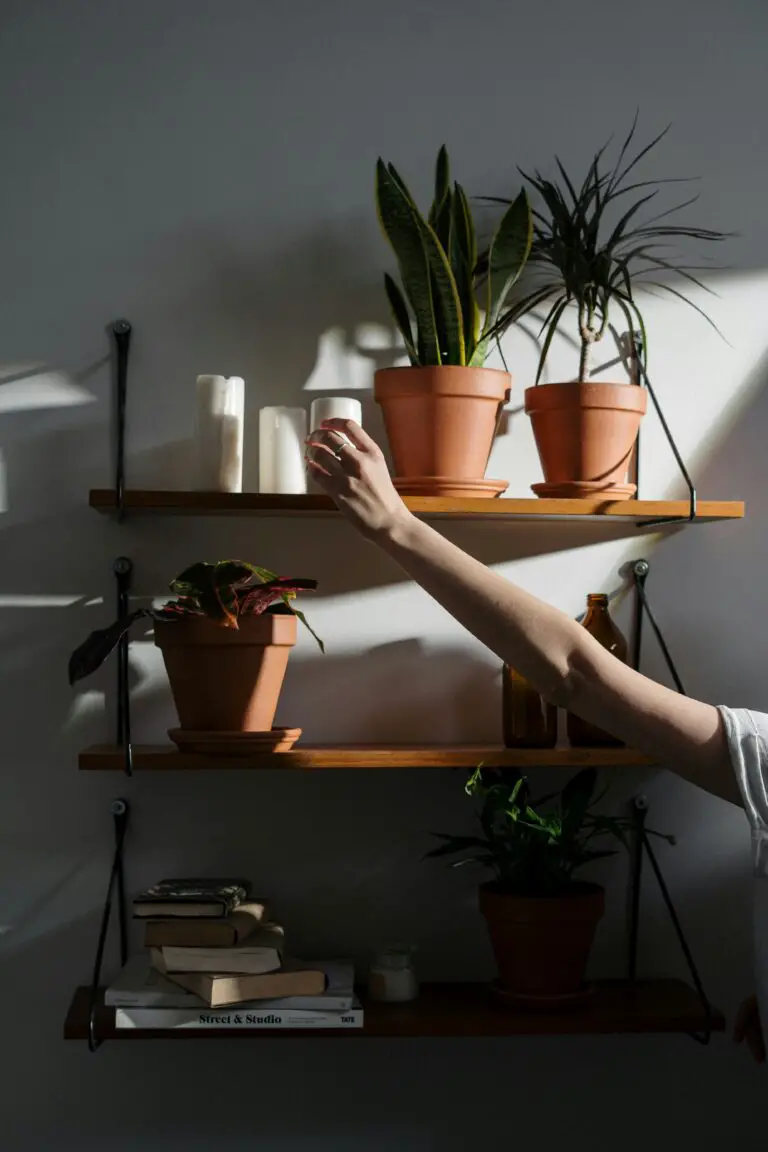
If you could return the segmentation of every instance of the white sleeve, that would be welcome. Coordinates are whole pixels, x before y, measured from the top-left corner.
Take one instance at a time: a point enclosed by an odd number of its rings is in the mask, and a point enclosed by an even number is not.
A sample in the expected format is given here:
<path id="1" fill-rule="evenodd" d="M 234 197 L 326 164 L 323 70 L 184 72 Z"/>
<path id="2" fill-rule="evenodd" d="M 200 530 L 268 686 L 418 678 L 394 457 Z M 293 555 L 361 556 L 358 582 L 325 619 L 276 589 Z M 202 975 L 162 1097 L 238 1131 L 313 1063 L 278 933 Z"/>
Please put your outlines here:
<path id="1" fill-rule="evenodd" d="M 753 831 L 756 870 L 761 873 L 768 873 L 768 714 L 739 709 L 720 707 L 731 758 L 749 821 Z"/>

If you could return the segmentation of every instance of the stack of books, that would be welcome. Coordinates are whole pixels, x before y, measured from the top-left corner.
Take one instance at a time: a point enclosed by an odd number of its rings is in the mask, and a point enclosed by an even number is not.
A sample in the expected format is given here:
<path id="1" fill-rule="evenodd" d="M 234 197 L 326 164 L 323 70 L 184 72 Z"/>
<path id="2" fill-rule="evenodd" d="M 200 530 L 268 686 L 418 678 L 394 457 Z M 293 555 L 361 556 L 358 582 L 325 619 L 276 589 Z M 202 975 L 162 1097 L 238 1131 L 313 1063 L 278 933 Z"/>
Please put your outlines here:
<path id="1" fill-rule="evenodd" d="M 285 954 L 285 930 L 270 918 L 267 900 L 252 898 L 250 883 L 237 879 L 174 879 L 161 881 L 137 896 L 133 903 L 133 917 L 144 921 L 144 953 L 132 958 L 105 994 L 105 1004 L 115 1008 L 117 1029 L 347 1029 L 363 1027 L 363 1010 L 354 994 L 354 964 L 342 960 L 309 962 L 292 959 Z"/>

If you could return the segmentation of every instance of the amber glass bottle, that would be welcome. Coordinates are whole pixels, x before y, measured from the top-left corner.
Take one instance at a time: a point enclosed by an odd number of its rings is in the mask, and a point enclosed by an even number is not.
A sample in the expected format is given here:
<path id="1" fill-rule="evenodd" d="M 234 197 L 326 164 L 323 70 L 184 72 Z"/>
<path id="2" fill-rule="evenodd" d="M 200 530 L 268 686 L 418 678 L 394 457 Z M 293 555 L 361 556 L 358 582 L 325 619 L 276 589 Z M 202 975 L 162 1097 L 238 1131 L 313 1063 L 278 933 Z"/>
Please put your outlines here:
<path id="1" fill-rule="evenodd" d="M 502 705 L 504 746 L 508 748 L 554 748 L 557 738 L 557 711 L 555 707 L 545 702 L 540 695 L 522 676 L 505 663 L 502 673 Z"/>
<path id="2" fill-rule="evenodd" d="M 623 662 L 627 663 L 628 649 L 626 640 L 609 615 L 608 608 L 609 602 L 606 594 L 589 594 L 587 598 L 587 611 L 582 623 L 586 630 L 605 648 Z M 569 712 L 567 718 L 567 731 L 570 744 L 575 747 L 623 746 L 623 742 L 592 724 Z"/>

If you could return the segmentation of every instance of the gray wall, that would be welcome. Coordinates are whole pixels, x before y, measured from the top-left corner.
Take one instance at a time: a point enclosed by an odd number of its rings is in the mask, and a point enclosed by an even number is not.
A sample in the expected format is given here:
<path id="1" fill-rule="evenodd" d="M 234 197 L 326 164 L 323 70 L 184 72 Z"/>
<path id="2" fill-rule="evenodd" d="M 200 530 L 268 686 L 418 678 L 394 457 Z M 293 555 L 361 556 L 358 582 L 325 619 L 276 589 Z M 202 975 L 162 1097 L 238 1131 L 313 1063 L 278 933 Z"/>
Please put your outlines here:
<path id="1" fill-rule="evenodd" d="M 471 820 L 456 774 L 410 772 L 136 778 L 77 775 L 76 749 L 110 737 L 112 670 L 75 694 L 66 687 L 65 657 L 112 609 L 109 563 L 122 552 L 135 559 L 137 594 L 156 595 L 186 560 L 229 553 L 322 581 L 313 615 L 330 648 L 323 664 L 306 643 L 293 656 L 280 713 L 312 739 L 498 739 L 498 677 L 491 658 L 342 524 L 311 521 L 132 521 L 120 529 L 87 511 L 87 488 L 109 482 L 109 378 L 105 325 L 122 314 L 135 324 L 130 417 L 130 482 L 173 486 L 187 483 L 194 374 L 208 370 L 246 376 L 251 418 L 261 404 L 299 397 L 303 387 L 360 387 L 376 364 L 365 334 L 386 322 L 379 279 L 384 258 L 371 205 L 372 166 L 381 152 L 426 191 L 437 144 L 448 142 L 459 177 L 476 194 L 516 187 L 515 164 L 548 166 L 554 151 L 580 170 L 610 131 L 622 132 L 639 104 L 648 134 L 673 119 L 675 134 L 650 174 L 691 173 L 707 177 L 698 219 L 741 232 L 727 252 L 734 269 L 716 281 L 732 349 L 677 312 L 654 312 L 655 368 L 705 496 L 750 500 L 747 523 L 694 529 L 660 541 L 466 525 L 446 529 L 457 542 L 574 612 L 588 590 L 615 587 L 620 563 L 653 549 L 652 595 L 691 693 L 759 708 L 768 698 L 764 657 L 764 370 L 766 283 L 764 96 L 766 9 L 755 0 L 624 3 L 405 0 L 275 4 L 244 0 L 5 0 L 0 6 L 0 426 L 1 480 L 0 1034 L 4 1050 L 0 1100 L 0 1145 L 4 1150 L 97 1149 L 452 1150 L 524 1139 L 546 1149 L 567 1140 L 589 1149 L 715 1142 L 757 1135 L 765 1078 L 724 1038 L 705 1051 L 684 1038 L 527 1039 L 497 1042 L 110 1044 L 95 1057 L 60 1038 L 71 988 L 88 980 L 110 852 L 110 799 L 125 793 L 134 807 L 127 862 L 131 888 L 167 872 L 244 871 L 273 896 L 298 950 L 365 950 L 394 936 L 416 941 L 425 976 L 486 978 L 493 965 L 474 904 L 474 878 L 419 863 L 429 829 L 463 829 Z M 681 840 L 662 856 L 712 997 L 730 1013 L 750 988 L 748 839 L 743 815 L 660 773 L 616 775 L 613 804 L 642 787 L 651 798 L 653 822 Z M 158 739 L 173 720 L 166 684 L 147 645 L 134 646 L 136 738 Z M 644 971 L 683 973 L 657 894 L 647 890 L 642 955 Z M 622 964 L 624 863 L 604 872 L 612 903 L 594 958 L 598 972 Z M 536 478 L 528 427 L 519 419 L 494 458 L 518 495 Z M 644 468 L 655 494 L 674 490 L 674 469 L 655 440 L 659 469 Z M 520 344 L 520 380 L 531 367 Z M 648 671 L 665 674 L 651 649 Z"/>

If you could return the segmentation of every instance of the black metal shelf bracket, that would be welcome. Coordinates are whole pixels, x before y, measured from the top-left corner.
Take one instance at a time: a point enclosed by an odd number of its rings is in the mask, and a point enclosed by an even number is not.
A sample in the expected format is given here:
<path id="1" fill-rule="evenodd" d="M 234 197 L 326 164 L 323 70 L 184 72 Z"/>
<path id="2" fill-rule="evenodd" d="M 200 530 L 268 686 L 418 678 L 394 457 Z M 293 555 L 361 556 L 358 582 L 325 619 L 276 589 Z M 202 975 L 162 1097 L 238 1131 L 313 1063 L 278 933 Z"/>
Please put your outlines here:
<path id="1" fill-rule="evenodd" d="M 651 844 L 646 827 L 648 803 L 644 796 L 636 796 L 632 804 L 634 831 L 631 890 L 631 907 L 628 976 L 631 983 L 637 978 L 637 960 L 639 937 L 640 897 L 643 857 L 647 857 L 653 871 L 693 983 L 703 1009 L 706 1023 L 703 1032 L 691 1034 L 693 1039 L 704 1045 L 709 1044 L 712 1033 L 712 1006 L 705 992 L 699 972 L 666 883 Z"/>
<path id="2" fill-rule="evenodd" d="M 681 679 L 663 635 L 651 608 L 646 590 L 646 583 L 650 570 L 650 563 L 644 559 L 639 559 L 634 563 L 632 571 L 637 595 L 637 610 L 634 629 L 633 650 L 633 667 L 639 671 L 641 655 L 644 616 L 646 617 L 652 628 L 678 692 L 682 695 L 686 695 Z"/>
<path id="3" fill-rule="evenodd" d="M 644 350 L 641 334 L 635 331 L 631 335 L 634 351 L 634 364 L 638 383 L 642 382 L 651 398 L 652 403 L 680 471 L 688 488 L 689 502 L 689 514 L 684 517 L 645 520 L 637 522 L 637 527 L 650 527 L 675 523 L 689 523 L 697 520 L 697 494 L 696 489 L 671 431 L 645 367 Z M 640 442 L 640 434 L 638 434 L 636 449 L 636 478 L 638 499 L 640 494 L 639 460 Z"/>
<path id="4" fill-rule="evenodd" d="M 122 636 L 118 644 L 116 656 L 117 662 L 117 742 L 124 750 L 124 770 L 126 775 L 131 776 L 133 771 L 130 713 L 129 666 L 129 638 L 127 630 Z M 113 569 L 117 584 L 117 617 L 122 620 L 129 615 L 129 594 L 133 567 L 132 560 L 123 556 L 114 560 Z"/>
<path id="5" fill-rule="evenodd" d="M 652 848 L 646 826 L 648 804 L 645 796 L 636 796 L 632 804 L 633 837 L 631 868 L 628 977 L 631 982 L 636 980 L 640 914 L 640 896 L 644 858 L 648 859 L 655 876 L 705 1014 L 707 1025 L 703 1032 L 692 1037 L 702 1044 L 708 1044 L 711 1037 L 712 1008 L 704 990 L 700 976 L 661 870 Z M 633 640 L 632 662 L 634 669 L 639 671 L 642 652 L 643 622 L 647 616 L 678 692 L 686 696 L 682 681 L 660 628 L 651 608 L 646 589 L 650 566 L 647 560 L 641 559 L 635 562 L 632 569 L 637 598 Z"/>
<path id="6" fill-rule="evenodd" d="M 129 815 L 129 804 L 123 798 L 112 801 L 111 808 L 114 826 L 114 853 L 109 877 L 97 944 L 90 994 L 90 1005 L 88 1031 L 88 1049 L 94 1053 L 103 1041 L 97 1036 L 96 1019 L 100 981 L 104 954 L 115 896 L 117 900 L 120 958 L 122 967 L 127 963 L 128 947 L 123 848 Z"/>
<path id="7" fill-rule="evenodd" d="M 115 485 L 118 521 L 125 519 L 125 442 L 128 374 L 128 365 L 132 328 L 130 323 L 123 318 L 113 322 L 111 329 L 115 344 L 116 356 L 115 368 L 116 405 L 115 432 L 116 437 L 115 454 Z"/>

